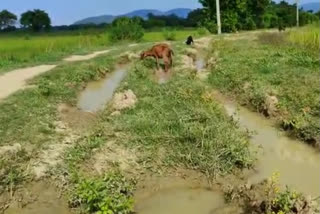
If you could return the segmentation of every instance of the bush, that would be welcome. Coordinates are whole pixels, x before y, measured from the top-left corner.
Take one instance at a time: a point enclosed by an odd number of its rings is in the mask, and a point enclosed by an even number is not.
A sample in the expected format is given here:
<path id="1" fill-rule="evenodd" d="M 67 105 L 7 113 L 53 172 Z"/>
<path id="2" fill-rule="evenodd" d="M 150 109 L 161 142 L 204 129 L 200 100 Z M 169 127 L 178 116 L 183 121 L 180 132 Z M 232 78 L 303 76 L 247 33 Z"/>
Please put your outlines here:
<path id="1" fill-rule="evenodd" d="M 197 30 L 197 33 L 199 36 L 203 36 L 208 34 L 209 33 L 207 29 L 203 27 L 199 27 Z"/>
<path id="2" fill-rule="evenodd" d="M 168 30 L 166 28 L 163 32 L 163 35 L 166 40 L 171 41 L 175 41 L 176 39 L 176 34 L 177 34 L 175 30 Z"/>
<path id="3" fill-rule="evenodd" d="M 110 30 L 110 40 L 113 41 L 132 40 L 141 40 L 144 35 L 144 32 L 142 27 L 139 21 L 135 19 L 131 19 L 126 17 L 120 17 L 122 18 L 118 18 L 113 21 L 112 26 Z"/>
<path id="4" fill-rule="evenodd" d="M 217 33 L 217 27 L 216 23 L 211 20 L 206 20 L 204 23 L 205 28 L 211 33 L 213 33 L 211 34 Z"/>

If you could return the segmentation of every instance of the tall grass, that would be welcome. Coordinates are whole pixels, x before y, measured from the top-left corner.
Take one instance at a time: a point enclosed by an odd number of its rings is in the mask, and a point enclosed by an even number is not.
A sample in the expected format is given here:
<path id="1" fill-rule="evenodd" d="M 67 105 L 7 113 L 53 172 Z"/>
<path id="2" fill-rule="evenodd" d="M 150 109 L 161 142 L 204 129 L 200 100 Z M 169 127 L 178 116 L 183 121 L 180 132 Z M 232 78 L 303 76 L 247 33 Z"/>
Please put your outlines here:
<path id="1" fill-rule="evenodd" d="M 320 49 L 319 38 L 319 23 L 317 23 L 317 24 L 305 26 L 305 27 L 293 30 L 289 33 L 289 41 L 296 44 L 315 50 L 319 50 Z"/>
<path id="2" fill-rule="evenodd" d="M 12 66 L 27 63 L 33 63 L 57 60 L 63 56 L 70 53 L 79 52 L 83 52 L 105 46 L 109 44 L 108 38 L 106 34 L 86 35 L 57 35 L 51 36 L 49 33 L 48 35 L 30 36 L 29 35 L 23 36 L 0 36 L 0 70 Z"/>

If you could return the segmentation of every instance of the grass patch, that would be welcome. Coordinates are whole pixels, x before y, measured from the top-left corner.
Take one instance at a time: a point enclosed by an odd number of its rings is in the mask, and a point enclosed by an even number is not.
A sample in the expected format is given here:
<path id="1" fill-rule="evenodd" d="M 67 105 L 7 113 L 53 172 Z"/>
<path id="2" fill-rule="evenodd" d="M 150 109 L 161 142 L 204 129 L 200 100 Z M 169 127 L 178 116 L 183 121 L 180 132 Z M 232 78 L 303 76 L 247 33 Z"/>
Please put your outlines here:
<path id="1" fill-rule="evenodd" d="M 276 46 L 274 40 L 269 40 L 270 36 L 264 33 L 263 43 L 244 40 L 240 42 L 234 41 L 224 41 L 213 44 L 213 51 L 219 51 L 221 59 L 217 69 L 209 76 L 209 83 L 224 92 L 236 95 L 242 104 L 249 105 L 259 112 L 263 112 L 267 105 L 266 100 L 267 96 L 276 96 L 279 101 L 276 106 L 278 111 L 276 116 L 280 121 L 284 129 L 290 130 L 293 135 L 302 139 L 308 142 L 315 143 L 320 133 L 320 126 L 318 122 L 319 114 L 319 61 L 318 56 L 312 51 L 300 48 L 287 43 Z M 276 39 L 276 43 L 280 40 Z"/>
<path id="2" fill-rule="evenodd" d="M 143 148 L 142 154 L 150 154 L 148 160 L 156 160 L 159 148 L 165 148 L 166 154 L 165 163 L 172 166 L 179 165 L 184 165 L 189 168 L 198 170 L 210 175 L 228 173 L 236 167 L 242 168 L 249 166 L 252 162 L 252 157 L 249 148 L 248 136 L 239 130 L 237 124 L 224 114 L 220 106 L 212 99 L 207 100 L 206 95 L 207 91 L 203 84 L 193 79 L 192 74 L 184 75 L 175 74 L 170 82 L 164 85 L 159 85 L 155 83 L 150 76 L 149 64 L 147 60 L 146 64 L 138 62 L 130 73 L 126 83 L 120 90 L 132 89 L 137 96 L 139 100 L 135 108 L 124 112 L 119 116 L 106 119 L 114 128 L 115 132 L 124 133 L 126 137 L 118 139 L 119 143 L 129 146 Z M 107 110 L 106 114 L 112 113 Z"/>
<path id="3" fill-rule="evenodd" d="M 317 23 L 315 24 L 306 26 L 299 29 L 295 29 L 289 32 L 289 41 L 292 42 L 292 43 L 308 49 L 311 49 L 319 53 L 320 46 L 319 41 L 319 23 Z"/>

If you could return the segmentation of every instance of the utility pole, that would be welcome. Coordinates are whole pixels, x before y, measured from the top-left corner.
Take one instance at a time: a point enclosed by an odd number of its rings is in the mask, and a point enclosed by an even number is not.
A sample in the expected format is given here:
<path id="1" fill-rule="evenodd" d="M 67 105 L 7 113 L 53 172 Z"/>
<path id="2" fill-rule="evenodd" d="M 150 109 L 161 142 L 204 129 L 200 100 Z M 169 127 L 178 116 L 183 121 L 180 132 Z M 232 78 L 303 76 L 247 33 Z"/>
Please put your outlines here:
<path id="1" fill-rule="evenodd" d="M 299 0 L 296 0 L 296 24 L 298 28 L 299 26 Z"/>
<path id="2" fill-rule="evenodd" d="M 220 3 L 219 1 L 221 0 L 216 0 L 216 12 L 217 20 L 218 34 L 219 36 L 221 33 L 221 27 L 220 12 Z"/>

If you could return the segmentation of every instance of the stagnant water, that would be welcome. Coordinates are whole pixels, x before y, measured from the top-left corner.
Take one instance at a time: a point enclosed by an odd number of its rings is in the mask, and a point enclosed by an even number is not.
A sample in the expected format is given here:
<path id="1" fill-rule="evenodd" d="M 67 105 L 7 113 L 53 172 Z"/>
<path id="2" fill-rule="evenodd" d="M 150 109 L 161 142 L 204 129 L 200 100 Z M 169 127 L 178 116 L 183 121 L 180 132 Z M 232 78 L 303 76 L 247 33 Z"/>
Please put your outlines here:
<path id="1" fill-rule="evenodd" d="M 125 77 L 127 73 L 127 66 L 118 66 L 114 72 L 109 75 L 108 75 L 103 79 L 99 81 L 90 82 L 85 89 L 80 95 L 78 103 L 78 108 L 83 111 L 90 112 L 96 112 L 102 109 L 104 106 L 106 104 L 111 100 L 116 89 Z"/>
<path id="2" fill-rule="evenodd" d="M 251 139 L 253 144 L 262 146 L 262 150 L 259 154 L 255 172 L 249 172 L 248 178 L 253 184 L 271 176 L 275 172 L 280 172 L 280 182 L 281 184 L 290 186 L 297 190 L 309 195 L 318 196 L 320 195 L 320 155 L 318 151 L 305 143 L 287 137 L 284 132 L 277 130 L 277 128 L 273 126 L 273 122 L 256 113 L 252 112 L 246 108 L 238 107 L 233 102 L 224 101 L 224 106 L 228 114 L 234 117 L 234 119 L 239 121 L 240 126 L 246 128 L 250 131 L 254 131 L 255 133 Z"/>
<path id="3" fill-rule="evenodd" d="M 220 93 L 218 100 L 222 102 L 228 114 L 238 121 L 240 126 L 249 130 L 255 133 L 250 141 L 254 145 L 261 145 L 262 149 L 258 156 L 258 161 L 256 165 L 255 170 L 248 173 L 248 180 L 252 183 L 257 183 L 271 176 L 275 172 L 280 172 L 280 184 L 290 186 L 301 192 L 315 196 L 320 196 L 320 153 L 310 146 L 303 142 L 287 137 L 284 132 L 280 131 L 274 126 L 274 122 L 265 118 L 264 117 L 245 108 L 239 107 L 234 103 L 227 100 Z M 203 69 L 205 64 L 201 54 L 196 61 L 196 64 L 198 71 Z"/>
<path id="4" fill-rule="evenodd" d="M 175 188 L 164 189 L 157 192 L 150 197 L 146 198 L 140 203 L 136 207 L 136 212 L 139 214 L 181 214 L 179 213 L 188 214 L 207 214 L 214 213 L 213 211 L 218 209 L 224 206 L 225 202 L 222 194 L 216 193 L 206 189 L 202 188 L 196 188 L 181 187 Z"/>

